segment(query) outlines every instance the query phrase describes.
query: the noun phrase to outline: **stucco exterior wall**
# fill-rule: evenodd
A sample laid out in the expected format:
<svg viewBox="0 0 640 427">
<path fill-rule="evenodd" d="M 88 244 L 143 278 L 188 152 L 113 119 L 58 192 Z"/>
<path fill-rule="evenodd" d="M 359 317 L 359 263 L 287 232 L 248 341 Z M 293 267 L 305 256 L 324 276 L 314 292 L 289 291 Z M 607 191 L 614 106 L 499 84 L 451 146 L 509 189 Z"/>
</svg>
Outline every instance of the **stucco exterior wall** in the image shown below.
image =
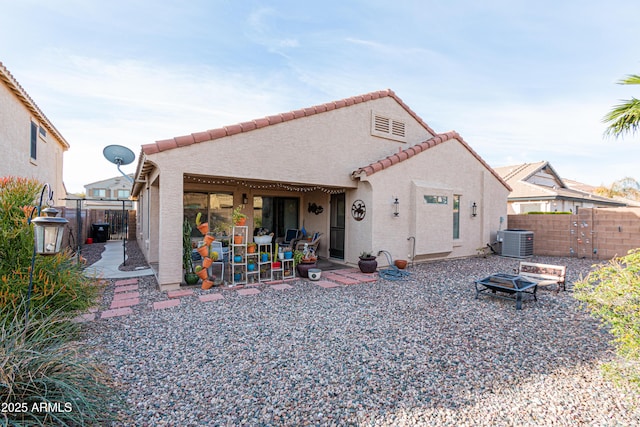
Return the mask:
<svg viewBox="0 0 640 427">
<path fill-rule="evenodd" d="M 388 250 L 394 259 L 409 259 L 413 251 L 413 242 L 409 237 L 415 237 L 415 256 L 417 261 L 433 258 L 458 257 L 474 255 L 477 249 L 489 243 L 500 225 L 500 217 L 506 218 L 507 213 L 506 200 L 509 191 L 457 140 L 450 140 L 390 168 L 376 173 L 367 178 L 371 186 L 372 201 L 370 224 L 371 243 L 373 251 Z M 460 195 L 460 239 L 453 239 L 453 195 Z M 447 196 L 448 204 L 427 204 L 424 199 L 425 195 Z M 399 201 L 399 217 L 393 217 L 393 202 L 396 196 Z M 474 201 L 477 206 L 477 215 L 473 218 L 471 205 Z M 386 265 L 386 257 L 380 257 L 378 262 Z"/>
<path fill-rule="evenodd" d="M 408 144 L 420 142 L 429 138 L 430 134 L 390 97 L 377 100 L 265 127 L 216 140 L 198 143 L 148 156 L 162 171 L 172 168 L 180 168 L 184 173 L 197 175 L 231 177 L 293 183 L 314 184 L 341 187 L 355 187 L 350 175 L 355 169 L 397 152 L 399 148 L 406 148 Z M 402 119 L 406 124 L 407 143 L 400 142 L 371 135 L 371 116 L 373 111 Z"/>
<path fill-rule="evenodd" d="M 33 115 L 20 99 L 8 87 L 0 78 L 0 150 L 3 154 L 4 161 L 0 163 L 0 176 L 17 176 L 36 179 L 43 183 L 48 183 L 54 192 L 55 204 L 63 207 L 66 194 L 63 183 L 63 154 L 65 149 L 52 133 L 47 130 L 46 137 L 37 136 L 37 144 L 36 159 L 31 159 L 30 152 L 31 124 L 32 120 L 37 126 L 43 126 L 43 122 Z"/>
</svg>

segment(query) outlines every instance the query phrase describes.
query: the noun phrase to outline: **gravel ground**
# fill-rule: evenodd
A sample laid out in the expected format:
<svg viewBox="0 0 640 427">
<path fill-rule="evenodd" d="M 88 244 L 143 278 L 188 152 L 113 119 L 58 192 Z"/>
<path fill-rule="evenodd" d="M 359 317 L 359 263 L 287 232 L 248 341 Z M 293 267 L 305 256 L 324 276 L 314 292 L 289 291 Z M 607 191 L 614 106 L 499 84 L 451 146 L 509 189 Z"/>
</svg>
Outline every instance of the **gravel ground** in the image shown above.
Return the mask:
<svg viewBox="0 0 640 427">
<path fill-rule="evenodd" d="M 519 261 L 495 256 L 480 258 L 435 262 L 412 267 L 410 279 L 325 289 L 307 281 L 295 281 L 293 289 L 278 291 L 262 286 L 260 295 L 239 296 L 233 291 L 223 291 L 224 300 L 203 303 L 187 296 L 177 308 L 153 311 L 150 303 L 167 297 L 158 291 L 153 276 L 139 279 L 142 304 L 133 309 L 135 315 L 88 322 L 84 340 L 94 355 L 112 374 L 126 403 L 119 411 L 120 425 L 153 426 L 300 426 L 304 425 L 401 426 L 640 426 L 639 393 L 616 387 L 602 378 L 597 365 L 614 358 L 609 335 L 579 309 L 570 292 L 539 291 L 538 302 L 524 301 L 522 311 L 516 311 L 513 302 L 492 298 L 474 299 L 473 280 L 495 272 L 510 272 Z M 535 257 L 532 261 L 567 265 L 570 281 L 589 271 L 593 261 L 579 259 Z M 195 293 L 222 292 L 215 289 Z M 104 300 L 110 301 L 108 288 Z"/>
</svg>

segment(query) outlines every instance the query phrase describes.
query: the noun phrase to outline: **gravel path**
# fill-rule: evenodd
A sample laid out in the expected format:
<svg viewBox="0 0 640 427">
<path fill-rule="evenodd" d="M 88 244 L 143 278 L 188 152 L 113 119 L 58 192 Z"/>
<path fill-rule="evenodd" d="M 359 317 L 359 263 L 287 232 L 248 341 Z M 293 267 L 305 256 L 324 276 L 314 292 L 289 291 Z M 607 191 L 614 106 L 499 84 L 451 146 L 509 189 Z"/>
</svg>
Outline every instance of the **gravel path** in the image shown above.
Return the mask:
<svg viewBox="0 0 640 427">
<path fill-rule="evenodd" d="M 498 271 L 511 272 L 518 260 L 495 257 L 436 262 L 414 267 L 409 280 L 394 282 L 379 280 L 375 283 L 325 289 L 307 281 L 296 281 L 293 289 L 278 291 L 263 286 L 259 295 L 239 296 L 235 291 L 225 291 L 223 300 L 204 303 L 191 296 L 178 307 L 162 310 L 139 310 L 134 315 L 88 322 L 85 342 L 112 374 L 128 406 L 121 409 L 122 425 L 148 426 L 276 426 L 329 425 L 378 426 L 621 426 L 640 425 L 639 394 L 615 387 L 601 378 L 597 364 L 614 358 L 607 334 L 586 314 L 578 310 L 571 292 L 539 291 L 538 302 L 524 301 L 522 311 L 516 311 L 513 302 L 492 298 L 474 299 L 473 280 Z M 535 257 L 533 261 L 567 265 L 570 281 L 589 270 L 592 260 Z M 155 300 L 162 298 L 152 277 L 140 279 L 141 299 Z"/>
</svg>

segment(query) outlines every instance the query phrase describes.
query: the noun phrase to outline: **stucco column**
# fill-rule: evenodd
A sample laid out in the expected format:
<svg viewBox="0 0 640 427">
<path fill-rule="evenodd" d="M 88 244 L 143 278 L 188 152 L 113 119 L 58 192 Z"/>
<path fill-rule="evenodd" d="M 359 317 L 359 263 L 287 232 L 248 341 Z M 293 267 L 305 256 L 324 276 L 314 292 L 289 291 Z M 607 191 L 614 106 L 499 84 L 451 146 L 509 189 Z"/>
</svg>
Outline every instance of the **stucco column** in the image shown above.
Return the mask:
<svg viewBox="0 0 640 427">
<path fill-rule="evenodd" d="M 164 168 L 161 173 L 158 202 L 159 212 L 151 214 L 159 216 L 159 236 L 158 243 L 159 263 L 158 279 L 161 290 L 178 289 L 182 280 L 182 233 L 183 211 L 183 175 L 179 168 Z"/>
</svg>

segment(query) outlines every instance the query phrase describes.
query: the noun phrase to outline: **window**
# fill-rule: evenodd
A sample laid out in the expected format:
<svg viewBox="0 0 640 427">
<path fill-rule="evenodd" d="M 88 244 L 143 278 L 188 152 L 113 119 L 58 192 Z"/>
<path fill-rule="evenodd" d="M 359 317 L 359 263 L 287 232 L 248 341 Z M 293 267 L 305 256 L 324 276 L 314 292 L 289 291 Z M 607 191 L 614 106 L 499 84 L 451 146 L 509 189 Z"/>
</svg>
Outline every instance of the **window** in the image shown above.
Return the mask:
<svg viewBox="0 0 640 427">
<path fill-rule="evenodd" d="M 120 199 L 125 199 L 129 198 L 130 192 L 131 191 L 127 190 L 120 189 L 118 190 L 117 191 L 117 198 Z"/>
<path fill-rule="evenodd" d="M 46 143 L 46 138 L 47 134 L 46 129 L 44 127 L 40 126 L 39 129 L 39 137 L 45 141 Z"/>
<path fill-rule="evenodd" d="M 453 198 L 453 239 L 460 239 L 460 195 L 454 195 Z"/>
<path fill-rule="evenodd" d="M 372 127 L 371 131 L 372 135 L 391 139 L 404 142 L 406 138 L 406 126 L 404 122 L 397 120 L 375 113 L 372 113 Z"/>
<path fill-rule="evenodd" d="M 30 146 L 30 157 L 35 160 L 37 157 L 37 148 L 38 126 L 33 122 L 31 122 Z"/>
<path fill-rule="evenodd" d="M 93 197 L 106 197 L 106 189 L 93 189 Z"/>
<path fill-rule="evenodd" d="M 199 212 L 202 216 L 201 222 L 208 222 L 209 226 L 210 232 L 219 237 L 226 236 L 232 227 L 233 193 L 201 193 L 189 192 L 183 194 L 184 219 L 188 221 L 192 226 L 192 237 L 201 239 L 202 235 L 198 231 L 195 226 L 195 220 Z"/>
<path fill-rule="evenodd" d="M 447 196 L 443 196 L 425 195 L 424 197 L 425 203 L 430 204 L 448 204 L 448 198 Z"/>
</svg>

